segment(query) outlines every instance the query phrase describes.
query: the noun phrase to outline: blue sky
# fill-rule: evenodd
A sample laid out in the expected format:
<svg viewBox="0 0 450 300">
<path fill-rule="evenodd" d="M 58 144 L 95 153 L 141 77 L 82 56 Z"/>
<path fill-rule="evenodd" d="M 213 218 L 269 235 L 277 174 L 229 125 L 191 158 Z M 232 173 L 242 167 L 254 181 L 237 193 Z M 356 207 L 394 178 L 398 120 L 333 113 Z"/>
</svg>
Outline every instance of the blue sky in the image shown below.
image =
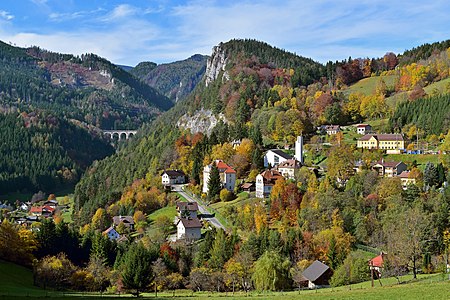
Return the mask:
<svg viewBox="0 0 450 300">
<path fill-rule="evenodd" d="M 1 0 L 0 5 L 0 40 L 22 46 L 36 45 L 49 50 L 74 54 L 95 53 L 118 64 L 135 65 L 143 60 L 162 63 L 185 59 L 196 53 L 209 55 L 213 46 L 233 38 L 253 38 L 304 56 L 323 62 L 351 57 L 379 57 L 390 51 L 398 53 L 424 43 L 450 39 L 450 1 L 430 1 L 328 0 L 296 0 L 224 1 L 202 0 L 187 1 L 175 0 L 146 0 L 124 1 L 94 0 Z"/>
</svg>

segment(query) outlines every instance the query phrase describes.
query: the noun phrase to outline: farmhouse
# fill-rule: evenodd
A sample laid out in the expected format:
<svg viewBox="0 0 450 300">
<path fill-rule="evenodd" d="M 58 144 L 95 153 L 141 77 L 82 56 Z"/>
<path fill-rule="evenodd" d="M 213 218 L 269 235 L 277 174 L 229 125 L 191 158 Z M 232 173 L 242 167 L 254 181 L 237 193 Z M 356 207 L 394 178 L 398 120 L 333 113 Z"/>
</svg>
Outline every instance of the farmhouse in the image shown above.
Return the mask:
<svg viewBox="0 0 450 300">
<path fill-rule="evenodd" d="M 377 171 L 379 176 L 388 177 L 393 177 L 398 176 L 404 171 L 406 171 L 407 167 L 405 163 L 401 162 L 386 162 L 382 159 L 372 165 L 372 170 Z"/>
<path fill-rule="evenodd" d="M 316 260 L 306 269 L 304 271 L 302 274 L 308 281 L 308 288 L 313 289 L 324 287 L 329 287 L 329 281 L 333 273 L 331 269 L 326 265 L 321 262 Z"/>
<path fill-rule="evenodd" d="M 327 135 L 334 135 L 340 132 L 340 126 L 338 125 L 324 125 L 321 129 L 327 133 Z"/>
<path fill-rule="evenodd" d="M 282 175 L 284 178 L 289 179 L 295 179 L 295 176 L 300 168 L 301 168 L 301 163 L 295 159 L 289 159 L 278 164 L 277 169 Z"/>
<path fill-rule="evenodd" d="M 270 167 L 268 166 L 274 167 L 278 165 L 280 163 L 293 158 L 292 156 L 278 149 L 271 149 L 266 152 L 264 156 L 264 167 Z"/>
<path fill-rule="evenodd" d="M 165 171 L 161 174 L 162 180 L 162 184 L 165 186 L 170 186 L 174 184 L 182 184 L 186 183 L 186 177 L 184 172 L 180 170 L 163 170 Z"/>
<path fill-rule="evenodd" d="M 197 240 L 201 238 L 201 231 L 202 225 L 198 218 L 180 218 L 177 223 L 177 238 L 178 240 L 183 239 L 187 241 L 193 241 Z"/>
<path fill-rule="evenodd" d="M 357 126 L 356 124 L 357 133 L 363 135 L 364 135 L 372 131 L 372 129 L 371 125 L 367 124 L 358 124 Z"/>
<path fill-rule="evenodd" d="M 372 149 L 393 150 L 399 150 L 404 149 L 404 140 L 402 134 L 366 134 L 357 141 L 357 147 L 364 149 Z"/>
<path fill-rule="evenodd" d="M 177 202 L 176 207 L 179 219 L 180 218 L 197 218 L 198 205 L 197 202 Z"/>
<path fill-rule="evenodd" d="M 113 219 L 113 226 L 117 226 L 121 223 L 122 223 L 128 228 L 131 230 L 135 229 L 134 228 L 134 221 L 132 216 L 114 216 Z"/>
<path fill-rule="evenodd" d="M 203 193 L 208 193 L 208 184 L 211 170 L 213 163 L 216 165 L 219 170 L 220 177 L 223 188 L 225 188 L 233 193 L 234 189 L 236 180 L 236 171 L 230 166 L 221 160 L 215 160 L 214 162 L 208 165 L 204 167 L 203 174 L 203 179 L 204 181 L 203 186 L 203 190 L 202 188 Z"/>
<path fill-rule="evenodd" d="M 265 171 L 261 173 L 256 176 L 256 197 L 258 198 L 262 198 L 267 197 L 269 196 L 271 192 L 273 187 L 278 179 L 283 177 L 281 173 L 279 171 L 273 170 L 265 170 Z"/>
</svg>

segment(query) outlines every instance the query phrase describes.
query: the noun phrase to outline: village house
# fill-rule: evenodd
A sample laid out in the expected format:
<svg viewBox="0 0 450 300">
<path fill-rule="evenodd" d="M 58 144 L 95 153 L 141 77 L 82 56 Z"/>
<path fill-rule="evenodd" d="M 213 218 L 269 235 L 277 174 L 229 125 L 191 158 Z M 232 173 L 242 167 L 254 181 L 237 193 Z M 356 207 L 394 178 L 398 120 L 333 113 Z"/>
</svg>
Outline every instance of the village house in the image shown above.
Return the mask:
<svg viewBox="0 0 450 300">
<path fill-rule="evenodd" d="M 278 164 L 277 169 L 282 175 L 285 179 L 295 179 L 295 177 L 301 167 L 301 163 L 295 159 L 291 159 L 287 160 L 282 162 L 283 163 Z"/>
<path fill-rule="evenodd" d="M 386 162 L 382 159 L 372 165 L 372 169 L 377 172 L 379 176 L 386 177 L 394 177 L 398 176 L 404 171 L 406 171 L 407 167 L 405 163 L 401 162 Z"/>
<path fill-rule="evenodd" d="M 197 218 L 198 205 L 197 202 L 177 202 L 176 206 L 177 212 L 179 218 Z"/>
<path fill-rule="evenodd" d="M 244 192 L 251 192 L 255 191 L 255 184 L 252 182 L 246 182 L 242 184 L 241 187 Z"/>
<path fill-rule="evenodd" d="M 170 186 L 176 184 L 182 184 L 186 183 L 186 176 L 184 172 L 180 170 L 164 170 L 164 171 L 161 175 L 162 180 L 162 184 L 165 186 Z"/>
<path fill-rule="evenodd" d="M 134 220 L 132 216 L 114 216 L 113 219 L 113 225 L 114 227 L 119 226 L 120 223 L 122 223 L 126 226 L 124 227 L 131 229 L 129 230 L 134 230 Z"/>
<path fill-rule="evenodd" d="M 416 179 L 410 177 L 410 172 L 408 171 L 403 171 L 402 173 L 398 175 L 401 180 L 402 186 L 402 187 L 405 191 L 408 187 L 408 185 L 415 184 L 416 184 Z"/>
<path fill-rule="evenodd" d="M 325 125 L 320 128 L 328 134 L 326 135 L 334 135 L 341 131 L 339 125 Z"/>
<path fill-rule="evenodd" d="M 108 240 L 118 240 L 120 238 L 120 234 L 117 232 L 113 226 L 111 226 L 102 233 L 105 235 L 110 239 Z"/>
<path fill-rule="evenodd" d="M 201 232 L 202 224 L 198 218 L 180 218 L 177 223 L 177 240 L 181 240 L 181 239 L 192 242 L 197 240 L 201 238 Z"/>
<path fill-rule="evenodd" d="M 208 193 L 208 185 L 212 164 L 215 163 L 219 171 L 222 187 L 232 192 L 234 191 L 236 180 L 236 171 L 230 166 L 221 160 L 215 160 L 214 162 L 204 167 L 203 174 L 203 184 L 202 193 Z"/>
<path fill-rule="evenodd" d="M 302 272 L 303 277 L 308 280 L 308 288 L 313 289 L 330 286 L 329 281 L 333 273 L 331 269 L 328 266 L 321 262 L 316 260 L 306 269 Z"/>
<path fill-rule="evenodd" d="M 262 198 L 267 197 L 269 196 L 271 192 L 273 187 L 278 179 L 283 177 L 281 173 L 279 171 L 273 170 L 266 170 L 256 176 L 256 197 L 258 198 Z"/>
<path fill-rule="evenodd" d="M 48 206 L 56 209 L 58 205 L 58 201 L 56 200 L 48 200 L 44 202 L 43 205 L 44 206 Z"/>
<path fill-rule="evenodd" d="M 372 129 L 371 125 L 367 124 L 358 124 L 356 125 L 357 133 L 363 135 L 370 133 L 372 130 Z"/>
<path fill-rule="evenodd" d="M 357 141 L 357 147 L 364 149 L 371 149 L 392 150 L 399 150 L 404 149 L 404 140 L 402 134 L 366 134 Z"/>
<path fill-rule="evenodd" d="M 47 205 L 42 205 L 44 206 L 32 206 L 29 211 L 30 215 L 35 216 L 50 217 L 54 214 L 56 209 Z"/>
<path fill-rule="evenodd" d="M 264 167 L 274 167 L 278 165 L 278 164 L 290 159 L 294 158 L 290 155 L 279 149 L 270 149 L 265 153 L 264 158 Z"/>
</svg>

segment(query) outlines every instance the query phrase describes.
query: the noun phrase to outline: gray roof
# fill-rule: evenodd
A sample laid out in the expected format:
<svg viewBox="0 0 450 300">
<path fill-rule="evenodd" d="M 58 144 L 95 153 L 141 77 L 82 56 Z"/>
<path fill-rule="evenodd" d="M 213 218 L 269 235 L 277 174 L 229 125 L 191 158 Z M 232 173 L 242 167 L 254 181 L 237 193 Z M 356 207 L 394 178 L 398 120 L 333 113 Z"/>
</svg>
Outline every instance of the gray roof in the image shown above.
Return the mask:
<svg viewBox="0 0 450 300">
<path fill-rule="evenodd" d="M 292 159 L 292 156 L 286 153 L 279 149 L 270 149 L 272 150 L 268 150 L 273 152 L 279 156 L 280 156 L 286 159 Z"/>
<path fill-rule="evenodd" d="M 307 269 L 306 268 L 302 274 L 304 277 L 310 281 L 314 282 L 315 281 L 323 275 L 329 268 L 328 266 L 317 260 L 315 260 Z"/>
</svg>

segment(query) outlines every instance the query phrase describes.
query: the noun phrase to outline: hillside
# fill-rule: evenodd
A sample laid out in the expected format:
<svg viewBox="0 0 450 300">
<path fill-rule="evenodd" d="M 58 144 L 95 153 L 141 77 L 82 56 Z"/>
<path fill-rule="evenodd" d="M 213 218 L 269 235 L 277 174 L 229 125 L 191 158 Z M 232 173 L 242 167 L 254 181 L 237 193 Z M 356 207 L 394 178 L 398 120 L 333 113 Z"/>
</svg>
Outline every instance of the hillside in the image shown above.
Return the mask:
<svg viewBox="0 0 450 300">
<path fill-rule="evenodd" d="M 39 190 L 49 191 L 66 186 L 72 186 L 77 183 L 82 172 L 95 160 L 99 160 L 113 153 L 114 149 L 108 142 L 80 127 L 66 120 L 45 113 L 23 113 L 19 115 L 13 113 L 9 114 L 0 114 L 0 138 L 2 142 L 0 146 L 0 154 L 2 158 L 0 162 L 0 195 L 10 192 L 21 191 L 37 192 Z"/>
<path fill-rule="evenodd" d="M 207 56 L 196 54 L 185 60 L 175 62 L 166 64 L 157 65 L 150 62 L 143 62 L 134 67 L 130 72 L 138 78 L 157 90 L 174 102 L 176 102 L 190 94 L 203 77 L 205 71 Z"/>
<path fill-rule="evenodd" d="M 67 54 L 52 53 L 35 47 L 25 49 L 16 47 L 0 42 L 0 105 L 2 109 L 9 110 L 13 109 L 28 110 L 32 108 L 40 108 L 68 118 L 73 118 L 96 126 L 103 129 L 122 128 L 136 129 L 143 123 L 151 120 L 163 111 L 168 109 L 173 105 L 171 101 L 121 68 L 116 66 L 104 59 L 92 54 L 88 54 L 77 57 Z"/>
<path fill-rule="evenodd" d="M 245 123 L 252 119 L 261 129 L 264 135 L 269 135 L 272 131 L 289 129 L 295 122 L 297 130 L 312 132 L 312 126 L 308 119 L 308 115 L 297 109 L 291 109 L 285 118 L 285 112 L 291 108 L 291 99 L 283 100 L 283 93 L 290 93 L 289 97 L 293 97 L 292 82 L 306 84 L 319 79 L 324 73 L 324 67 L 319 63 L 273 47 L 265 43 L 249 40 L 233 40 L 215 47 L 208 61 L 205 82 L 200 83 L 189 97 L 178 103 L 176 107 L 141 131 L 152 133 L 133 141 L 119 153 L 100 162 L 92 167 L 92 171 L 87 173 L 76 187 L 75 200 L 81 209 L 79 223 L 86 223 L 98 207 L 102 207 L 118 200 L 126 186 L 131 184 L 135 179 L 145 177 L 147 172 L 153 173 L 161 168 L 175 166 L 180 158 L 173 146 L 181 132 L 175 126 L 180 117 L 188 112 L 194 113 L 199 108 L 209 109 L 217 113 L 224 113 L 229 123 L 226 127 L 226 134 L 214 134 L 211 145 L 234 138 L 241 138 L 249 135 Z M 282 124 L 283 129 L 274 126 L 269 128 L 265 122 L 278 116 L 288 120 Z M 224 74 L 224 68 L 229 80 L 215 80 Z M 192 167 L 187 166 L 184 170 L 188 174 L 192 173 Z M 227 65 L 220 65 L 220 61 L 226 61 Z M 284 141 L 284 137 L 279 136 L 278 141 Z M 224 60 L 217 59 L 224 55 Z M 294 135 L 287 137 L 293 139 Z"/>
</svg>

